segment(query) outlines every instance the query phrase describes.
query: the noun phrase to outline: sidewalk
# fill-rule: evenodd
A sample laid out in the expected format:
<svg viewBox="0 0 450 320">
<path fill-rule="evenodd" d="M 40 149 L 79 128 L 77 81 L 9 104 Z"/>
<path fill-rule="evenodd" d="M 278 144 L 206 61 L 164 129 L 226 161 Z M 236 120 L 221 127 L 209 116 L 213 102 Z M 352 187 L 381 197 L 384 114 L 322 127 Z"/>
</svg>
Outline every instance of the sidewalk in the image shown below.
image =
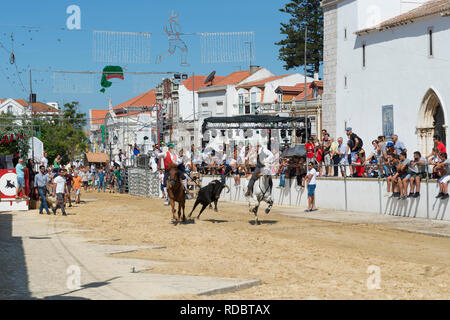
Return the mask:
<svg viewBox="0 0 450 320">
<path fill-rule="evenodd" d="M 199 295 L 228 292 L 261 284 L 259 280 L 246 280 L 178 275 L 161 275 L 142 272 L 150 270 L 157 262 L 135 259 L 113 258 L 114 254 L 139 250 L 165 250 L 160 246 L 150 247 L 102 245 L 89 242 L 76 234 L 87 230 L 76 230 L 60 216 L 39 215 L 34 211 L 17 213 L 0 213 L 0 260 L 3 266 L 0 270 L 0 299 L 105 299 L 109 300 L 120 299 L 158 299 L 165 296 L 186 295 L 192 294 Z M 76 270 L 80 271 L 80 287 L 73 286 L 76 281 Z"/>
<path fill-rule="evenodd" d="M 318 220 L 352 225 L 365 224 L 382 225 L 392 230 L 396 230 L 421 234 L 432 236 L 450 238 L 450 221 L 432 220 L 428 219 L 404 217 L 396 216 L 354 212 L 336 211 L 324 209 L 311 213 L 303 213 L 305 208 L 279 207 L 272 208 L 272 213 L 276 213 L 294 218 Z"/>
</svg>

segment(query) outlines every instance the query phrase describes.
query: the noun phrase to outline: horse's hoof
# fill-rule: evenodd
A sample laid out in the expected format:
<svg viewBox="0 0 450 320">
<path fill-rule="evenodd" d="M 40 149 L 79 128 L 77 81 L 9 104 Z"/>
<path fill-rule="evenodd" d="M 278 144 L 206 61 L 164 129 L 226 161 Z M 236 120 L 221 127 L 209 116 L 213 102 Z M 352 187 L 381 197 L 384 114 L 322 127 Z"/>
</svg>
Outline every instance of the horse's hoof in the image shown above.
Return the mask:
<svg viewBox="0 0 450 320">
<path fill-rule="evenodd" d="M 266 214 L 269 214 L 270 212 L 269 208 L 268 210 L 267 208 L 265 211 Z"/>
</svg>

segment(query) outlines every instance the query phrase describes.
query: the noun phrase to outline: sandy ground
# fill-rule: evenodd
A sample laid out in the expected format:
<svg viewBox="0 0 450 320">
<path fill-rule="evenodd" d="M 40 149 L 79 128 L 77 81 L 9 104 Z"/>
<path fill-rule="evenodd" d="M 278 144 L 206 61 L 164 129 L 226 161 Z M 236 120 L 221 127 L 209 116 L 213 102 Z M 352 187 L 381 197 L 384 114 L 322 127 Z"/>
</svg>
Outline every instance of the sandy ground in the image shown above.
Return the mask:
<svg viewBox="0 0 450 320">
<path fill-rule="evenodd" d="M 176 226 L 171 223 L 170 208 L 164 207 L 161 199 L 149 199 L 125 195 L 93 192 L 83 195 L 85 199 L 98 199 L 69 209 L 67 221 L 79 224 L 80 229 L 93 231 L 81 233 L 89 238 L 106 239 L 102 243 L 130 245 L 159 245 L 167 248 L 159 250 L 141 250 L 133 253 L 121 254 L 120 257 L 141 258 L 162 262 L 149 272 L 157 273 L 225 277 L 245 279 L 261 279 L 262 285 L 241 291 L 209 297 L 188 296 L 164 297 L 170 299 L 450 299 L 450 239 L 392 230 L 382 225 L 356 225 L 304 219 L 294 219 L 276 213 L 285 209 L 274 207 L 270 215 L 261 214 L 261 226 L 253 226 L 253 218 L 245 204 L 219 202 L 219 213 L 209 210 L 205 211 L 200 221 Z M 370 290 L 367 285 L 369 266 L 378 266 L 381 272 L 380 289 Z M 194 204 L 190 200 L 187 205 L 187 214 Z"/>
</svg>

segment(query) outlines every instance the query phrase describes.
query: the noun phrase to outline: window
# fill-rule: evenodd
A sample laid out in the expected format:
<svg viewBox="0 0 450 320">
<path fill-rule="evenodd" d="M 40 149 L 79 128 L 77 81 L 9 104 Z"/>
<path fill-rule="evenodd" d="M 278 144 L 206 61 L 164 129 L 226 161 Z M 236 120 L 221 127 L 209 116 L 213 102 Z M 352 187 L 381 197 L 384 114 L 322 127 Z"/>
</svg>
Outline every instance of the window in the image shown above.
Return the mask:
<svg viewBox="0 0 450 320">
<path fill-rule="evenodd" d="M 244 114 L 244 96 L 243 94 L 239 94 L 239 113 L 240 115 Z"/>
<path fill-rule="evenodd" d="M 344 31 L 344 40 L 347 40 L 347 28 L 345 28 Z"/>
<path fill-rule="evenodd" d="M 284 94 L 280 93 L 278 95 L 278 102 L 281 102 L 279 103 L 283 102 L 283 95 Z"/>
<path fill-rule="evenodd" d="M 382 106 L 382 117 L 383 135 L 386 137 L 391 137 L 394 133 L 394 122 L 393 105 L 388 105 L 386 106 Z"/>
<path fill-rule="evenodd" d="M 366 66 L 366 45 L 364 42 L 362 46 L 363 63 L 363 68 L 367 67 Z"/>
<path fill-rule="evenodd" d="M 257 101 L 256 92 L 252 92 L 251 95 L 251 113 L 254 113 L 256 110 L 256 103 Z"/>
<path fill-rule="evenodd" d="M 429 52 L 428 53 L 429 57 L 433 57 L 433 28 L 431 27 L 429 28 L 428 29 L 428 48 Z"/>
<path fill-rule="evenodd" d="M 13 109 L 12 105 L 8 105 L 7 109 L 7 113 L 13 113 Z"/>
<path fill-rule="evenodd" d="M 344 88 L 347 89 L 348 83 L 348 79 L 347 75 L 345 76 L 344 77 Z"/>
</svg>

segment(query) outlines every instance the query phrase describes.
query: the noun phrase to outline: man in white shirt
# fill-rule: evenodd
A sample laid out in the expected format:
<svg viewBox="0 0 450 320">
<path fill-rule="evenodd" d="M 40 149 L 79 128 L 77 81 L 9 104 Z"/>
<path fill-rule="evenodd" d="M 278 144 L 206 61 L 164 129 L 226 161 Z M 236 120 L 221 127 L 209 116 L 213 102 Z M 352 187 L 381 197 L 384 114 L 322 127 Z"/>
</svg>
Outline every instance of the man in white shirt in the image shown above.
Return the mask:
<svg viewBox="0 0 450 320">
<path fill-rule="evenodd" d="M 43 157 L 41 159 L 41 166 L 42 164 L 45 168 L 46 170 L 48 167 L 48 163 L 47 154 L 48 153 L 44 152 Z"/>
<path fill-rule="evenodd" d="M 54 184 L 55 186 L 53 190 L 53 196 L 54 198 L 56 194 L 56 207 L 52 209 L 52 210 L 55 216 L 56 215 L 56 211 L 59 207 L 60 208 L 63 216 L 67 216 L 66 212 L 65 211 L 65 205 L 64 203 L 65 193 L 68 193 L 68 187 L 67 187 L 65 175 L 67 174 L 67 170 L 65 169 L 61 169 L 58 176 L 54 179 Z"/>
<path fill-rule="evenodd" d="M 308 183 L 308 209 L 304 211 L 307 212 L 311 212 L 316 211 L 318 210 L 314 208 L 315 204 L 315 196 L 316 182 L 316 178 L 318 174 L 314 167 L 313 162 L 309 162 L 308 167 L 308 169 L 306 179 Z"/>
<path fill-rule="evenodd" d="M 258 144 L 256 148 L 256 167 L 249 182 L 246 194 L 245 195 L 247 198 L 253 194 L 253 189 L 254 183 L 258 180 L 261 175 L 272 175 L 271 169 L 271 165 L 273 164 L 275 158 L 272 152 L 267 149 L 260 144 Z"/>
</svg>

